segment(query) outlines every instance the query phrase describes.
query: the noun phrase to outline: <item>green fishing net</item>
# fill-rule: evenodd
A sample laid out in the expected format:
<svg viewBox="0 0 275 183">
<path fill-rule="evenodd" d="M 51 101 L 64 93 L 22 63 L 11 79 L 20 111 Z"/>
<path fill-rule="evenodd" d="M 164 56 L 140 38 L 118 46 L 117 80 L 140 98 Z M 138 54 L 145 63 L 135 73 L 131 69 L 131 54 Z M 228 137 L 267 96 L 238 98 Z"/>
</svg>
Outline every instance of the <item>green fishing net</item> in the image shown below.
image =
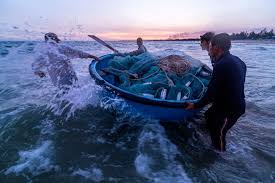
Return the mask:
<svg viewBox="0 0 275 183">
<path fill-rule="evenodd" d="M 116 77 L 116 81 L 115 85 L 132 93 L 147 97 L 169 100 L 179 100 L 198 99 L 203 96 L 207 88 L 207 86 L 211 77 L 211 70 L 205 70 L 205 66 L 204 64 L 193 66 L 190 60 L 183 59 L 183 57 L 175 55 L 169 56 L 163 58 L 154 56 L 148 53 L 146 53 L 136 56 L 125 56 L 127 57 L 116 56 L 108 62 L 108 67 L 104 69 L 105 73 L 111 74 Z M 204 74 L 200 73 L 204 72 Z"/>
</svg>

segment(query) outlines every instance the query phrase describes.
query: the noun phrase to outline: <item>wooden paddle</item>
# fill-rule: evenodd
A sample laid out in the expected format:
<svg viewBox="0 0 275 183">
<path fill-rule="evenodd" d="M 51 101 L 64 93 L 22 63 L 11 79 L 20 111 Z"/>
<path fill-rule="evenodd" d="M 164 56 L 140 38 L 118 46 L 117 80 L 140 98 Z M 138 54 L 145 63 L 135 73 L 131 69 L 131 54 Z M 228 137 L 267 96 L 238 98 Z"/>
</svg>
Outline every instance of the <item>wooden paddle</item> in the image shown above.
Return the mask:
<svg viewBox="0 0 275 183">
<path fill-rule="evenodd" d="M 119 51 L 115 49 L 107 43 L 94 35 L 87 35 L 99 43 L 106 47 L 110 49 L 116 53 L 119 53 Z"/>
</svg>

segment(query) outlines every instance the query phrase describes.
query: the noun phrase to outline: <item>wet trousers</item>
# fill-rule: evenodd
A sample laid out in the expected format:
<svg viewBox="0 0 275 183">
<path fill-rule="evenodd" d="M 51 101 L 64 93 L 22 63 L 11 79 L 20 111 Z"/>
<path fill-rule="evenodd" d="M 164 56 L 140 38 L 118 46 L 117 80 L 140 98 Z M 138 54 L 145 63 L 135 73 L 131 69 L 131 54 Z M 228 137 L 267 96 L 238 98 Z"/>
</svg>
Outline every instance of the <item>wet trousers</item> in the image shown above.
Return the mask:
<svg viewBox="0 0 275 183">
<path fill-rule="evenodd" d="M 236 112 L 229 114 L 220 110 L 215 109 L 214 107 L 210 107 L 206 113 L 205 112 L 206 125 L 209 131 L 211 138 L 212 144 L 214 148 L 220 151 L 225 151 L 226 149 L 226 134 L 231 127 L 236 123 L 238 119 L 243 113 L 244 112 Z"/>
</svg>

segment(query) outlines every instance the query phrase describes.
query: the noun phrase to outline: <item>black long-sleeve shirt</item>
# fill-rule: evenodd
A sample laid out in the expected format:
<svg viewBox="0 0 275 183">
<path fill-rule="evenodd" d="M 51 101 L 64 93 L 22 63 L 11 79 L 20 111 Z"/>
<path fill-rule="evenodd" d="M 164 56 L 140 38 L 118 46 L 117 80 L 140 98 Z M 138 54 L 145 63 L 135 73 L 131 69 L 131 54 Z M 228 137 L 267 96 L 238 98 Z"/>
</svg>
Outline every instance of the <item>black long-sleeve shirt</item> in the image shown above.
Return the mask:
<svg viewBox="0 0 275 183">
<path fill-rule="evenodd" d="M 221 56 L 217 61 L 213 69 L 213 74 L 206 93 L 201 100 L 194 104 L 196 108 L 200 108 L 212 102 L 212 107 L 215 107 L 217 109 L 228 113 L 245 111 L 245 102 L 244 87 L 246 72 L 246 66 L 244 62 L 239 58 L 233 55 L 227 52 Z"/>
</svg>

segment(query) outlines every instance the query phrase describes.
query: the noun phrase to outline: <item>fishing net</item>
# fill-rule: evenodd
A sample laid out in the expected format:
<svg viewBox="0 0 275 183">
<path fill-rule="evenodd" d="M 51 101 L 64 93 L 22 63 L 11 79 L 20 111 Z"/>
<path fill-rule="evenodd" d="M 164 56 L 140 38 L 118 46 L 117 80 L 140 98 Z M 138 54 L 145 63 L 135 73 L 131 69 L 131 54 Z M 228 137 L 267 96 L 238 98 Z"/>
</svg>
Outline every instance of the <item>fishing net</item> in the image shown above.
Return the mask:
<svg viewBox="0 0 275 183">
<path fill-rule="evenodd" d="M 185 60 L 181 57 L 177 55 L 171 55 L 160 59 L 158 63 L 158 66 L 164 71 L 170 73 L 174 73 L 180 75 L 182 75 L 188 72 L 190 68 L 190 64 L 189 62 Z"/>
<path fill-rule="evenodd" d="M 112 83 L 119 87 L 132 93 L 147 97 L 169 100 L 177 100 L 198 99 L 203 96 L 211 76 L 210 70 L 206 69 L 205 65 L 192 62 L 190 57 L 185 57 L 178 55 L 170 55 L 163 57 L 154 56 L 148 53 L 145 53 L 138 56 L 128 56 L 124 57 L 116 56 L 108 62 L 108 67 L 103 69 L 105 73 L 104 78 L 106 79 L 112 77 Z M 204 72 L 204 74 L 200 73 Z"/>
</svg>

